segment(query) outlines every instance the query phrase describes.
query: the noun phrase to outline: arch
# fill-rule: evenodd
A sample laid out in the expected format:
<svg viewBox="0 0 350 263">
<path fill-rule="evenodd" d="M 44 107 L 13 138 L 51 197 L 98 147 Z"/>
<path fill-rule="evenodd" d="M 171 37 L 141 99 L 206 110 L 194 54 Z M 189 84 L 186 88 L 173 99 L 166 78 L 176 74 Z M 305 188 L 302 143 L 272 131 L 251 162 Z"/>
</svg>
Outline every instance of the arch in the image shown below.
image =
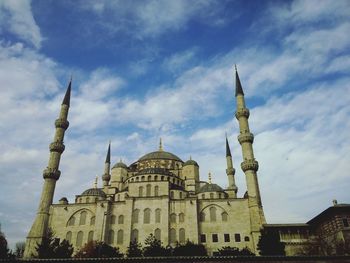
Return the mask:
<svg viewBox="0 0 350 263">
<path fill-rule="evenodd" d="M 82 211 L 80 214 L 79 226 L 80 225 L 85 225 L 86 224 L 86 220 L 87 212 L 86 211 Z"/>
<path fill-rule="evenodd" d="M 210 193 L 210 199 L 214 199 L 214 193 Z"/>
<path fill-rule="evenodd" d="M 161 176 L 161 181 L 164 181 L 164 176 Z"/>
<path fill-rule="evenodd" d="M 94 231 L 89 231 L 88 236 L 88 242 L 93 240 L 93 237 Z"/>
<path fill-rule="evenodd" d="M 180 213 L 179 216 L 179 222 L 182 222 L 180 223 L 184 222 L 184 213 Z"/>
<path fill-rule="evenodd" d="M 155 228 L 154 234 L 155 238 L 160 241 L 161 239 L 161 231 L 158 227 L 156 230 Z"/>
<path fill-rule="evenodd" d="M 86 199 L 86 203 L 89 203 L 90 202 L 90 198 L 88 196 Z"/>
<path fill-rule="evenodd" d="M 117 244 L 123 244 L 123 235 L 124 237 L 123 231 L 121 228 L 119 231 L 118 229 L 117 236 Z"/>
<path fill-rule="evenodd" d="M 144 211 L 143 223 L 145 224 L 149 224 L 150 222 L 151 210 L 148 208 L 147 207 Z"/>
<path fill-rule="evenodd" d="M 176 230 L 173 228 L 171 228 L 170 231 L 170 243 L 176 243 Z"/>
<path fill-rule="evenodd" d="M 111 245 L 112 244 L 114 243 L 114 231 L 113 230 L 109 230 L 108 233 L 107 239 L 107 243 Z"/>
<path fill-rule="evenodd" d="M 181 192 L 179 192 L 179 198 L 182 199 L 183 197 L 183 193 Z"/>
<path fill-rule="evenodd" d="M 174 192 L 172 190 L 170 193 L 170 198 L 174 198 Z"/>
<path fill-rule="evenodd" d="M 222 216 L 222 220 L 223 222 L 227 222 L 228 220 L 228 214 L 225 212 L 224 212 L 220 215 Z"/>
<path fill-rule="evenodd" d="M 158 180 L 158 176 L 156 174 L 154 177 L 154 181 L 157 181 Z"/>
<path fill-rule="evenodd" d="M 66 234 L 66 238 L 65 239 L 70 243 L 71 243 L 72 237 L 72 232 L 70 231 L 69 230 Z"/>
<path fill-rule="evenodd" d="M 147 178 L 147 181 L 151 181 L 152 176 L 151 178 L 150 174 Z"/>
<path fill-rule="evenodd" d="M 82 245 L 83 241 L 83 232 L 81 231 L 80 230 L 77 234 L 76 242 L 76 246 L 79 247 Z"/>
<path fill-rule="evenodd" d="M 140 186 L 139 189 L 139 196 L 142 197 L 143 195 L 143 186 Z"/>
<path fill-rule="evenodd" d="M 151 184 L 147 184 L 146 187 L 146 196 L 149 196 L 147 197 L 151 196 Z"/>
<path fill-rule="evenodd" d="M 216 207 L 212 206 L 212 208 L 211 206 L 209 210 L 210 212 L 210 220 L 211 222 L 215 222 L 216 220 L 216 209 L 217 211 Z"/>
<path fill-rule="evenodd" d="M 202 199 L 205 199 L 205 194 L 203 194 L 201 195 Z"/>
<path fill-rule="evenodd" d="M 118 218 L 118 224 L 124 224 L 124 216 L 122 215 L 121 214 Z"/>
<path fill-rule="evenodd" d="M 200 215 L 200 220 L 201 222 L 205 222 L 205 218 L 206 216 L 204 212 L 201 212 Z"/>
<path fill-rule="evenodd" d="M 95 216 L 92 216 L 90 219 L 90 225 L 95 225 Z"/>
<path fill-rule="evenodd" d="M 185 229 L 184 228 L 180 228 L 179 233 L 179 243 L 185 243 Z"/>
<path fill-rule="evenodd" d="M 155 210 L 155 223 L 160 223 L 161 221 L 161 208 L 160 210 L 159 208 Z"/>
<path fill-rule="evenodd" d="M 155 186 L 154 191 L 154 195 L 157 196 L 159 195 L 159 186 Z"/>
<path fill-rule="evenodd" d="M 139 209 L 135 209 L 133 212 L 133 223 L 138 223 L 139 221 Z"/>
<path fill-rule="evenodd" d="M 136 177 L 135 181 L 138 182 L 139 181 L 139 177 Z"/>
<path fill-rule="evenodd" d="M 134 241 L 138 242 L 138 230 L 137 229 L 133 229 L 131 233 L 131 240 Z"/>
<path fill-rule="evenodd" d="M 75 217 L 73 216 L 68 220 L 67 225 L 68 226 L 74 226 L 75 222 Z"/>
<path fill-rule="evenodd" d="M 173 212 L 170 216 L 170 222 L 172 223 L 176 223 L 176 214 L 174 213 Z"/>
<path fill-rule="evenodd" d="M 145 176 L 141 176 L 141 181 L 145 181 Z"/>
<path fill-rule="evenodd" d="M 116 220 L 116 216 L 115 215 L 111 215 L 110 220 L 110 224 L 115 224 Z"/>
</svg>

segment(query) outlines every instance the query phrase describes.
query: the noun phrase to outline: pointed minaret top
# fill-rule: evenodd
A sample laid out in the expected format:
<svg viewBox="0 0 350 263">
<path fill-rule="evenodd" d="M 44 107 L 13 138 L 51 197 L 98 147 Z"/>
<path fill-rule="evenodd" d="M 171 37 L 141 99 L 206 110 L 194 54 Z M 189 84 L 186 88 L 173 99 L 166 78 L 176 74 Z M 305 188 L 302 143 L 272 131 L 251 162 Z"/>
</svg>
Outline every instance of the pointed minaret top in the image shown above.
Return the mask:
<svg viewBox="0 0 350 263">
<path fill-rule="evenodd" d="M 162 140 L 162 138 L 160 138 L 159 145 L 159 151 L 163 151 Z"/>
<path fill-rule="evenodd" d="M 212 184 L 212 179 L 211 172 L 209 172 L 208 177 L 209 184 Z"/>
<path fill-rule="evenodd" d="M 63 100 L 62 105 L 65 105 L 70 106 L 70 102 L 71 88 L 72 78 L 71 78 L 67 89 Z"/>
<path fill-rule="evenodd" d="M 94 187 L 96 190 L 98 183 L 98 176 L 96 176 L 94 183 Z"/>
<path fill-rule="evenodd" d="M 237 69 L 236 65 L 235 64 L 235 68 L 236 82 L 236 87 L 235 96 L 240 95 L 238 94 L 244 95 L 244 94 L 240 80 Z"/>
<path fill-rule="evenodd" d="M 111 142 L 109 142 L 109 144 L 106 158 L 105 163 L 109 163 L 110 165 L 110 161 L 111 149 Z"/>
<path fill-rule="evenodd" d="M 231 157 L 232 157 L 229 144 L 228 142 L 227 135 L 226 136 L 226 157 L 230 156 Z"/>
</svg>

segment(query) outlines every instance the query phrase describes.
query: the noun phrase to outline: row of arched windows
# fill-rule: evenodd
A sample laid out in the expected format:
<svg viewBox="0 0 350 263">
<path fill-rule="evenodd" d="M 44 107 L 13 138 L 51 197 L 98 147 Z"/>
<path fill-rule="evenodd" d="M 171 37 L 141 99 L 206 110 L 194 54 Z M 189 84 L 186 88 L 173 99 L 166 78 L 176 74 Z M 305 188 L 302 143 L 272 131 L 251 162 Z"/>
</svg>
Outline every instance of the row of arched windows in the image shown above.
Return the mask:
<svg viewBox="0 0 350 263">
<path fill-rule="evenodd" d="M 171 244 L 173 244 L 177 242 L 178 241 L 180 243 L 185 243 L 186 238 L 185 234 L 185 230 L 184 228 L 180 228 L 179 230 L 178 239 L 177 238 L 177 234 L 176 229 L 172 228 L 170 230 L 170 236 L 169 240 Z"/>
<path fill-rule="evenodd" d="M 201 194 L 201 199 L 203 199 L 210 198 L 208 199 L 220 198 L 218 199 L 226 198 L 226 195 L 223 193 L 219 193 L 213 194 L 215 193 L 209 193 L 209 197 L 208 194 L 203 194 L 205 193 Z"/>
<path fill-rule="evenodd" d="M 123 215 L 119 215 L 118 218 L 118 224 L 124 224 L 124 217 Z M 110 224 L 115 224 L 116 222 L 116 217 L 115 215 L 111 215 L 110 220 Z"/>
<path fill-rule="evenodd" d="M 79 221 L 78 225 L 84 225 L 88 224 L 93 225 L 95 224 L 95 216 L 92 216 L 88 221 L 87 216 L 87 212 L 85 211 L 80 212 Z M 74 226 L 76 223 L 76 218 L 77 217 L 73 216 L 68 220 L 67 226 Z"/>
<path fill-rule="evenodd" d="M 114 244 L 115 242 L 115 235 L 114 230 L 109 230 L 107 239 L 107 243 L 110 244 Z M 121 229 L 117 231 L 117 238 L 116 243 L 119 244 L 123 244 L 124 234 L 123 230 Z"/>
<path fill-rule="evenodd" d="M 154 175 L 152 180 L 152 176 L 150 174 L 147 178 L 147 181 L 170 181 L 170 182 L 175 184 L 184 186 L 184 182 L 180 179 L 177 179 L 170 176 L 162 176 Z M 132 178 L 128 181 L 131 182 L 142 182 L 146 181 L 146 177 L 144 176 L 140 176 L 142 177 L 136 176 L 138 177 Z"/>
<path fill-rule="evenodd" d="M 175 213 L 171 213 L 173 214 L 170 214 L 170 222 L 172 223 L 176 223 L 177 221 L 177 215 Z M 185 221 L 185 215 L 182 213 L 181 212 L 178 216 L 178 222 L 181 223 Z"/>
<path fill-rule="evenodd" d="M 80 231 L 77 233 L 75 245 L 78 247 L 82 246 L 83 245 L 84 233 L 83 231 Z M 66 233 L 66 237 L 65 239 L 70 243 L 72 243 L 72 233 L 73 232 L 69 231 Z M 93 231 L 89 231 L 88 233 L 87 242 L 92 241 L 93 239 L 94 232 Z"/>
<path fill-rule="evenodd" d="M 200 221 L 203 222 L 207 221 L 214 222 L 218 221 L 217 220 L 217 211 L 216 207 L 211 207 L 209 210 L 209 220 L 208 220 L 207 215 L 203 212 L 200 213 Z M 221 221 L 223 222 L 227 222 L 228 220 L 228 214 L 226 212 L 222 212 L 221 215 Z"/>
<path fill-rule="evenodd" d="M 131 240 L 133 241 L 137 241 L 138 243 L 139 239 L 139 231 L 137 229 L 133 229 L 131 233 Z M 161 230 L 158 228 L 154 230 L 154 237 L 158 240 L 160 241 L 161 239 Z"/>
<path fill-rule="evenodd" d="M 149 197 L 150 196 L 152 195 L 151 191 L 152 187 L 150 184 L 147 184 L 146 187 L 146 191 L 145 196 Z M 154 189 L 153 195 L 156 196 L 160 195 L 159 194 L 159 186 L 155 186 Z M 144 188 L 145 187 L 141 186 L 139 188 L 139 195 L 140 197 L 144 196 Z"/>
<path fill-rule="evenodd" d="M 151 209 L 147 208 L 143 210 L 143 222 L 144 224 L 148 224 L 151 223 Z M 140 211 L 139 209 L 135 209 L 133 212 L 132 218 L 132 222 L 135 223 L 140 223 L 139 218 Z M 156 223 L 160 223 L 161 221 L 161 209 L 156 209 L 154 213 L 154 222 Z"/>
</svg>

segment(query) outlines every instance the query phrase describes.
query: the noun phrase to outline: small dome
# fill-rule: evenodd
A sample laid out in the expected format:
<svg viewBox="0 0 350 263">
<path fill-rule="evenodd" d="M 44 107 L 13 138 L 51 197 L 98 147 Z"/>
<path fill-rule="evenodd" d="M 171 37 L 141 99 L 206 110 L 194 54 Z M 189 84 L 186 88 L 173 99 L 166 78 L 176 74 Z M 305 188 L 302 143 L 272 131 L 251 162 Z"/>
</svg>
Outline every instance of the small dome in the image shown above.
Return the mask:
<svg viewBox="0 0 350 263">
<path fill-rule="evenodd" d="M 117 163 L 112 167 L 112 169 L 117 168 L 122 168 L 127 169 L 128 168 L 126 164 L 125 164 L 121 161 Z"/>
<path fill-rule="evenodd" d="M 173 154 L 169 152 L 163 151 L 156 151 L 147 154 L 141 157 L 138 161 L 152 160 L 155 159 L 171 160 L 175 160 L 181 162 L 183 162 L 180 158 Z"/>
<path fill-rule="evenodd" d="M 106 195 L 101 189 L 97 188 L 91 188 L 86 190 L 80 195 L 85 196 L 97 196 L 106 198 Z"/>
<path fill-rule="evenodd" d="M 199 193 L 208 192 L 224 192 L 224 191 L 221 187 L 216 184 L 207 184 L 203 186 L 199 189 Z"/>
<path fill-rule="evenodd" d="M 63 197 L 59 200 L 59 204 L 68 204 L 68 199 L 65 197 Z"/>
<path fill-rule="evenodd" d="M 190 165 L 194 165 L 198 167 L 199 167 L 198 163 L 195 161 L 191 159 L 187 161 L 186 161 L 183 166 Z"/>
</svg>

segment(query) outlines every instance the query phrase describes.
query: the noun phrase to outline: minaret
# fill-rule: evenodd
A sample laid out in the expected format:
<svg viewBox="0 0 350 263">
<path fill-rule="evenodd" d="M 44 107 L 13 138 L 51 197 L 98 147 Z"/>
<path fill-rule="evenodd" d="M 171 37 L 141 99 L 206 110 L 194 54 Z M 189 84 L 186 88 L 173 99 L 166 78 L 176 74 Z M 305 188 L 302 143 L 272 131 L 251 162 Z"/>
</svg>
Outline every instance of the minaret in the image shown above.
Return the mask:
<svg viewBox="0 0 350 263">
<path fill-rule="evenodd" d="M 61 173 L 59 169 L 60 158 L 65 148 L 63 141 L 65 132 L 69 125 L 67 118 L 70 104 L 71 84 L 72 80 L 70 80 L 69 84 L 62 103 L 59 118 L 55 122 L 56 131 L 55 133 L 53 142 L 49 145 L 50 153 L 49 161 L 47 168 L 43 172 L 44 183 L 38 210 L 35 220 L 27 237 L 24 254 L 24 258 L 29 258 L 36 254 L 36 245 L 41 243 L 43 238 L 46 234 L 48 229 L 49 215 L 49 210 L 53 200 L 54 193 L 56 182 L 59 178 Z"/>
<path fill-rule="evenodd" d="M 239 133 L 238 140 L 242 149 L 243 161 L 241 164 L 241 168 L 245 174 L 248 194 L 248 201 L 250 213 L 251 221 L 251 229 L 253 237 L 254 247 L 256 247 L 260 235 L 260 231 L 262 224 L 266 223 L 263 211 L 261 200 L 260 193 L 257 176 L 257 171 L 259 166 L 257 162 L 254 157 L 253 147 L 254 135 L 250 132 L 248 120 L 250 113 L 248 109 L 245 104 L 244 94 L 237 70 L 237 67 L 235 71 L 236 81 L 236 90 L 235 94 L 236 98 L 236 105 L 237 107 L 235 115 L 239 123 L 240 135 Z"/>
<path fill-rule="evenodd" d="M 110 142 L 108 148 L 107 153 L 106 160 L 105 160 L 104 173 L 102 177 L 103 183 L 104 188 L 108 186 L 110 178 L 111 178 L 110 171 L 110 160 L 111 144 Z"/>
<path fill-rule="evenodd" d="M 228 187 L 226 192 L 229 194 L 229 197 L 236 198 L 238 189 L 235 183 L 235 179 L 234 174 L 235 176 L 235 170 L 233 166 L 232 156 L 231 153 L 227 137 L 226 135 L 226 156 L 227 166 L 226 173 L 228 177 L 229 186 Z"/>
</svg>

